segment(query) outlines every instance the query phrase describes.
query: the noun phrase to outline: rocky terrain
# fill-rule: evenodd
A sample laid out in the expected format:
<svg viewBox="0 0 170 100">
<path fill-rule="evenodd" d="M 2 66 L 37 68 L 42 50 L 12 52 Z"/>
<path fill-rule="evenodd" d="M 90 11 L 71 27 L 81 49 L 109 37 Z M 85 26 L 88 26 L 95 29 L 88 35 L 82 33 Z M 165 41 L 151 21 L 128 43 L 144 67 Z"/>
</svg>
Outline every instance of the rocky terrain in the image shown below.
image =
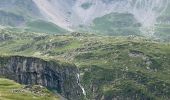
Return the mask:
<svg viewBox="0 0 170 100">
<path fill-rule="evenodd" d="M 170 0 L 0 0 L 0 100 L 170 100 L 170 18 Z"/>
<path fill-rule="evenodd" d="M 170 45 L 168 41 L 164 40 L 155 39 L 155 40 L 149 38 L 137 36 L 101 36 L 93 34 L 79 33 L 75 32 L 68 35 L 53 35 L 37 33 L 27 33 L 13 32 L 5 30 L 0 31 L 1 36 L 0 50 L 1 58 L 0 56 L 1 66 L 0 71 L 2 76 L 16 81 L 17 82 L 28 85 L 31 84 L 36 84 L 44 86 L 48 88 L 56 89 L 59 94 L 68 99 L 73 100 L 81 100 L 85 99 L 90 100 L 110 100 L 114 99 L 121 100 L 168 100 L 170 93 L 170 74 L 169 76 L 170 70 L 170 55 L 169 51 L 170 49 Z M 9 37 L 4 39 L 4 36 Z M 67 64 L 69 63 L 75 63 L 73 64 Z M 59 60 L 60 62 L 56 61 Z"/>
<path fill-rule="evenodd" d="M 41 85 L 51 90 L 56 91 L 66 98 L 67 98 L 70 100 L 79 100 L 84 97 L 83 92 L 80 86 L 81 86 L 79 82 L 78 75 L 79 74 L 78 70 L 74 65 L 63 63 L 57 63 L 57 61 L 45 61 L 41 59 L 29 57 L 17 56 L 6 57 L 4 56 L 2 57 L 0 57 L 0 76 L 3 77 L 13 80 L 21 84 L 30 85 Z"/>
<path fill-rule="evenodd" d="M 169 22 L 170 24 L 170 4 L 168 0 L 56 0 L 23 0 L 25 1 L 17 0 L 0 0 L 0 25 L 6 28 L 11 28 L 16 31 L 39 32 L 51 33 L 60 34 L 67 33 L 67 31 L 93 32 L 94 33 L 108 35 L 134 35 L 138 34 L 146 36 L 150 36 L 165 37 L 169 36 L 168 33 L 170 29 Z"/>
</svg>

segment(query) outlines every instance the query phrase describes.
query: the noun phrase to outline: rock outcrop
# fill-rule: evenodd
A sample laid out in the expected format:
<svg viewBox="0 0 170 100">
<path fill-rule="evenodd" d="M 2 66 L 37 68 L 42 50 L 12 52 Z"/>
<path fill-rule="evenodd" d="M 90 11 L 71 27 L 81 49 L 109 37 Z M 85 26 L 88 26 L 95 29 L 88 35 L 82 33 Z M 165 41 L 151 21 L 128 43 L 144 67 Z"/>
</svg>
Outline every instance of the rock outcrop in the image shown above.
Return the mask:
<svg viewBox="0 0 170 100">
<path fill-rule="evenodd" d="M 0 34 L 0 42 L 12 39 L 12 37 L 10 35 L 6 34 Z"/>
<path fill-rule="evenodd" d="M 29 85 L 41 85 L 53 90 L 57 90 L 58 94 L 59 93 L 66 98 L 70 100 L 80 100 L 84 97 L 83 92 L 79 84 L 80 83 L 77 83 L 78 78 L 77 76 L 78 70 L 75 65 L 73 65 L 65 63 L 61 63 L 57 61 L 51 60 L 46 61 L 38 58 L 29 57 L 17 56 L 12 56 L 8 57 L 0 57 L 0 76 L 14 80 L 19 83 Z"/>
</svg>

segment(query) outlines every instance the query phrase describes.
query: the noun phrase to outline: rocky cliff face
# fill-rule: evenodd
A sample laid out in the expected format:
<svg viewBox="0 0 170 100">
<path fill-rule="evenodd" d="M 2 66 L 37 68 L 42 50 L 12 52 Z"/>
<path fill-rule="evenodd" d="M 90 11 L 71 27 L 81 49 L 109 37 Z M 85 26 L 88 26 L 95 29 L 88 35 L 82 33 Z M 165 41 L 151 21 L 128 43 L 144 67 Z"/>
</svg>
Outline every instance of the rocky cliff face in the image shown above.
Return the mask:
<svg viewBox="0 0 170 100">
<path fill-rule="evenodd" d="M 41 59 L 29 57 L 15 56 L 11 56 L 13 57 L 0 57 L 0 75 L 1 77 L 5 77 L 16 81 L 19 83 L 29 85 L 34 85 L 36 84 L 41 85 L 53 90 L 57 90 L 58 94 L 59 93 L 66 98 L 70 100 L 80 100 L 83 96 L 83 92 L 80 86 L 80 84 L 78 80 L 78 75 L 77 77 L 78 70 L 74 65 L 66 64 L 62 64 L 58 62 L 54 61 L 46 61 Z"/>
</svg>

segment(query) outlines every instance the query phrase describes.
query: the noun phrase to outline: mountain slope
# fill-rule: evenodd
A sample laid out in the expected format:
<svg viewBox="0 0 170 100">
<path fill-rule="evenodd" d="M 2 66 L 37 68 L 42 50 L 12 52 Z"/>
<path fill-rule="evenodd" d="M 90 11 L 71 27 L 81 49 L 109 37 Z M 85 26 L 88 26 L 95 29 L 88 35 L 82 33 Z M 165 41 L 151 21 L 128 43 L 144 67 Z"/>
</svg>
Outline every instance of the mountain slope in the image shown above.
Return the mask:
<svg viewBox="0 0 170 100">
<path fill-rule="evenodd" d="M 47 33 L 60 34 L 65 34 L 69 31 L 63 29 L 63 28 L 60 27 L 53 23 L 41 20 L 34 20 L 36 21 L 27 22 L 26 25 L 27 27 L 25 29 L 26 31 L 35 32 L 43 32 Z"/>
<path fill-rule="evenodd" d="M 57 33 L 57 34 L 59 33 L 61 34 L 66 32 L 67 31 L 63 29 L 56 25 L 52 25 L 52 23 L 45 19 L 41 12 L 38 8 L 36 4 L 31 0 L 23 0 L 25 1 L 17 0 L 1 0 L 0 3 L 0 25 L 12 28 L 13 27 L 23 31 L 29 31 L 40 32 Z M 33 25 L 34 27 L 31 26 Z M 47 26 L 49 27 L 46 27 Z M 49 28 L 50 27 L 52 28 Z"/>
<path fill-rule="evenodd" d="M 126 13 L 113 13 L 109 14 L 99 18 L 96 18 L 93 23 L 95 23 L 90 27 L 92 27 L 92 31 L 93 29 L 96 33 L 100 34 L 101 33 L 112 35 L 126 35 L 124 36 L 129 35 L 140 35 L 140 30 L 141 24 L 137 21 L 136 20 L 132 14 Z"/>
<path fill-rule="evenodd" d="M 74 1 L 74 0 L 67 1 L 57 0 L 59 1 L 52 0 L 48 1 L 34 0 L 34 1 L 45 16 L 48 17 L 55 23 L 62 27 L 73 29 L 76 27 L 83 26 L 88 26 L 93 23 L 93 20 L 97 18 L 114 12 L 121 13 L 128 13 L 132 14 L 137 21 L 142 24 L 142 30 L 140 30 L 146 34 L 151 35 L 154 33 L 152 30 L 153 29 L 155 24 L 159 21 L 156 20 L 163 15 L 163 14 L 168 13 L 167 10 L 169 6 L 169 4 L 168 0 L 120 0 L 78 0 Z M 49 4 L 45 6 L 44 7 L 45 4 Z"/>
<path fill-rule="evenodd" d="M 157 40 L 146 39 L 146 37 L 127 36 L 122 37 L 106 36 L 99 36 L 91 34 L 75 33 L 70 34 L 72 35 L 52 35 L 36 33 L 16 33 L 8 31 L 2 31 L 0 37 L 0 50 L 1 48 L 0 54 L 7 55 L 20 55 L 37 57 L 45 59 L 55 59 L 66 62 L 74 63 L 78 66 L 80 73 L 80 82 L 82 86 L 82 91 L 87 99 L 93 99 L 98 100 L 102 99 L 107 100 L 115 99 L 124 100 L 147 100 L 145 99 L 154 100 L 168 100 L 170 95 L 169 86 L 170 88 L 170 65 L 170 54 L 169 52 L 170 48 L 170 44 L 167 42 L 160 42 Z"/>
<path fill-rule="evenodd" d="M 169 13 L 170 15 L 169 9 L 170 5 L 168 0 L 113 0 L 63 0 L 28 0 L 21 1 L 19 0 L 1 0 L 0 3 L 0 13 L 1 15 L 0 20 L 0 24 L 2 25 L 19 26 L 23 26 L 28 22 L 37 20 L 41 20 L 45 21 L 44 26 L 47 26 L 46 23 L 50 22 L 56 24 L 57 26 L 69 31 L 82 31 L 91 32 L 100 31 L 100 28 L 95 28 L 95 30 L 93 30 L 92 26 L 98 21 L 97 23 L 104 21 L 103 23 L 110 23 L 101 19 L 104 18 L 107 14 L 108 16 L 113 13 L 117 13 L 124 14 L 128 13 L 132 15 L 136 22 L 141 24 L 142 25 L 136 29 L 135 28 L 135 33 L 138 28 L 139 28 L 140 32 L 144 34 L 144 35 L 151 36 L 157 34 L 158 32 L 162 33 L 166 33 L 168 32 L 164 32 L 170 28 L 164 27 L 163 26 L 168 24 L 169 20 Z M 105 28 L 104 27 L 102 32 L 107 32 L 104 34 L 110 34 L 110 33 L 115 30 Z M 132 33 L 134 33 L 132 28 L 131 27 L 128 29 Z M 108 18 L 110 21 L 114 23 L 114 20 Z M 117 31 L 125 31 L 124 29 L 120 29 Z M 47 33 L 48 29 L 44 31 Z M 113 18 L 116 15 L 112 15 Z M 111 26 L 109 26 L 115 28 L 117 27 Z M 120 23 L 117 24 L 121 24 L 121 21 Z M 37 31 L 38 29 L 34 30 Z M 10 20 L 5 20 L 8 19 Z"/>
</svg>

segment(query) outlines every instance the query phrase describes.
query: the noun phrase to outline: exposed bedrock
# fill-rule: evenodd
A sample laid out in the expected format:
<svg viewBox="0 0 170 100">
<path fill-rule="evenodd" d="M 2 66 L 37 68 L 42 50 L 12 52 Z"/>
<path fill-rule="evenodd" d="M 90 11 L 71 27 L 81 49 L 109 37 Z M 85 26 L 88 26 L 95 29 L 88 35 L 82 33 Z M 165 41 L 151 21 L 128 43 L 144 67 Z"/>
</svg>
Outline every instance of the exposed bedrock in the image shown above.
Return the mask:
<svg viewBox="0 0 170 100">
<path fill-rule="evenodd" d="M 83 92 L 80 86 L 80 83 L 77 82 L 78 78 L 77 76 L 78 70 L 75 65 L 70 64 L 66 63 L 62 63 L 57 61 L 51 60 L 46 61 L 38 58 L 29 57 L 17 56 L 11 56 L 9 57 L 0 57 L 0 76 L 3 77 L 5 77 L 14 80 L 19 83 L 29 85 L 41 85 L 53 90 L 57 90 L 58 94 L 59 93 L 66 98 L 70 100 L 79 100 L 83 98 L 84 97 Z"/>
</svg>

